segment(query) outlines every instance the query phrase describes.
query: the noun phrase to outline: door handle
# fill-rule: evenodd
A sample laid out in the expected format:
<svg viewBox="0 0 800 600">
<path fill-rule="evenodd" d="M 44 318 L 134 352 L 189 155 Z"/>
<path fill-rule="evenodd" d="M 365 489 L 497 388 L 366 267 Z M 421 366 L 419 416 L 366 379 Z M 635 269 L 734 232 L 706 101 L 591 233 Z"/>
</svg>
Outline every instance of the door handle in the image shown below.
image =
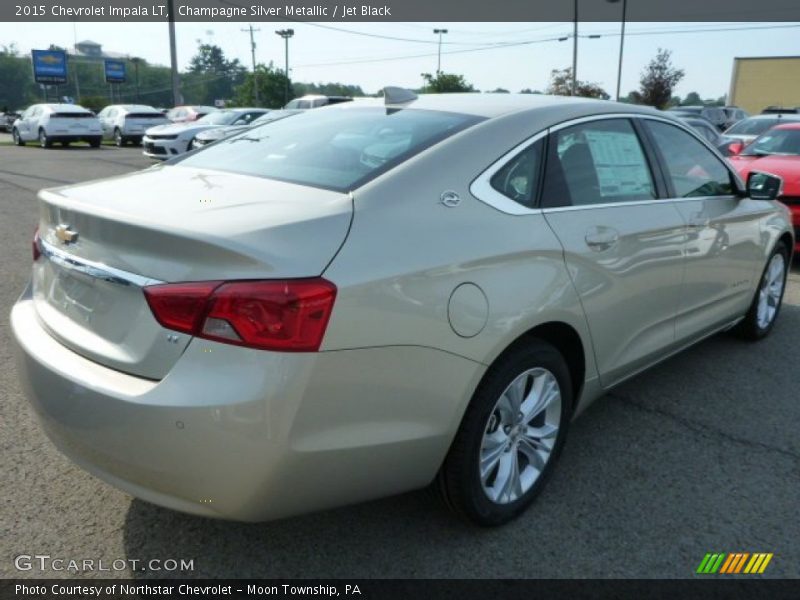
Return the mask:
<svg viewBox="0 0 800 600">
<path fill-rule="evenodd" d="M 607 250 L 614 246 L 619 241 L 619 232 L 612 228 L 599 226 L 590 228 L 586 233 L 584 238 L 587 245 L 594 251 L 599 252 Z"/>
</svg>

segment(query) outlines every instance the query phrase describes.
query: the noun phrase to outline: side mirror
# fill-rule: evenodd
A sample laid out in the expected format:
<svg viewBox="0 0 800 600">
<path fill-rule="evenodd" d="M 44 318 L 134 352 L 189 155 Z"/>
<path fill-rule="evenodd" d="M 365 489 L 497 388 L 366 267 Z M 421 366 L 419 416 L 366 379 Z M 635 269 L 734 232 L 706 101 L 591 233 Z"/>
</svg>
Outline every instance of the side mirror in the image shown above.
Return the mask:
<svg viewBox="0 0 800 600">
<path fill-rule="evenodd" d="M 736 140 L 724 144 L 720 147 L 726 155 L 731 156 L 735 156 L 741 153 L 744 148 L 744 143 L 740 141 Z"/>
<path fill-rule="evenodd" d="M 749 197 L 755 200 L 774 200 L 782 194 L 783 188 L 783 179 L 775 175 L 763 172 L 753 171 L 748 175 L 747 182 L 747 192 Z"/>
</svg>

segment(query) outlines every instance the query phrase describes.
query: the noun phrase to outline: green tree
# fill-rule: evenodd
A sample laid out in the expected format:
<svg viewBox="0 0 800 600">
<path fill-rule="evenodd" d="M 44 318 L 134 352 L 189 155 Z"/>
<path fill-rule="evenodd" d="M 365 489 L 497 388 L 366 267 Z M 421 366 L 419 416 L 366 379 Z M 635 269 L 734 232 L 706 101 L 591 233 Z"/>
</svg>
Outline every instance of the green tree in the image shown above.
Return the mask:
<svg viewBox="0 0 800 600">
<path fill-rule="evenodd" d="M 685 72 L 681 69 L 675 68 L 672 64 L 670 51 L 659 48 L 656 56 L 647 66 L 641 74 L 639 91 L 631 93 L 636 103 L 656 107 L 662 109 L 666 108 L 669 104 L 674 87 L 683 79 Z"/>
<path fill-rule="evenodd" d="M 546 94 L 568 96 L 572 95 L 572 68 L 566 68 L 564 69 L 554 69 L 551 73 L 550 82 Z M 610 98 L 609 94 L 605 90 L 595 83 L 578 80 L 575 87 L 575 95 L 580 97 L 597 98 L 606 100 Z"/>
<path fill-rule="evenodd" d="M 700 105 L 703 103 L 700 96 L 697 92 L 693 91 L 687 94 L 685 98 L 680 102 L 680 105 L 685 106 Z"/>
<path fill-rule="evenodd" d="M 35 101 L 37 97 L 37 89 L 33 81 L 30 58 L 19 56 L 16 48 L 13 44 L 9 46 L 0 46 L 0 89 L 0 110 L 7 107 L 10 111 L 24 108 Z"/>
<path fill-rule="evenodd" d="M 286 83 L 287 79 L 283 71 L 274 67 L 273 63 L 257 65 L 257 75 L 260 104 L 269 108 L 281 108 L 284 104 Z M 235 89 L 234 103 L 239 106 L 252 106 L 255 102 L 253 73 L 247 73 L 242 84 Z M 291 81 L 289 81 L 289 99 L 294 97 Z"/>
<path fill-rule="evenodd" d="M 502 93 L 506 94 L 510 93 L 510 91 L 504 88 L 499 87 L 487 93 Z"/>
<path fill-rule="evenodd" d="M 193 102 L 204 104 L 211 104 L 218 99 L 231 99 L 234 95 L 234 90 L 237 85 L 241 85 L 244 81 L 246 69 L 237 59 L 228 60 L 221 48 L 215 45 L 201 43 L 198 47 L 198 53 L 191 58 L 188 72 L 182 77 L 185 90 L 185 96 Z"/>
<path fill-rule="evenodd" d="M 469 83 L 465 79 L 463 75 L 446 73 L 439 71 L 434 75 L 427 73 L 421 74 L 426 83 L 421 91 L 424 93 L 446 93 L 469 92 L 474 92 L 475 88 Z"/>
<path fill-rule="evenodd" d="M 334 96 L 363 97 L 365 94 L 361 87 L 357 85 L 338 83 L 339 82 L 319 83 L 299 83 L 293 83 L 294 92 L 296 96 L 301 96 L 311 94 Z"/>
</svg>

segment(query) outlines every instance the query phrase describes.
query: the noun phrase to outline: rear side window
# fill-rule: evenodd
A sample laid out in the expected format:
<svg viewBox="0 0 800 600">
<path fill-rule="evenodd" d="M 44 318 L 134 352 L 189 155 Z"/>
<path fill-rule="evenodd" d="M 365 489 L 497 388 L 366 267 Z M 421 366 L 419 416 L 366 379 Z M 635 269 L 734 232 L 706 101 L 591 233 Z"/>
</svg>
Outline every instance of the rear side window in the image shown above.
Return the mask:
<svg viewBox="0 0 800 600">
<path fill-rule="evenodd" d="M 649 165 L 637 135 L 630 122 L 625 119 L 611 119 L 578 124 L 552 133 L 549 140 L 546 171 L 542 195 L 542 207 L 589 205 L 656 199 L 656 191 Z"/>
<path fill-rule="evenodd" d="M 533 206 L 543 158 L 544 140 L 539 140 L 514 157 L 492 176 L 490 183 L 493 189 L 514 201 L 529 207 Z"/>
<path fill-rule="evenodd" d="M 330 110 L 310 111 L 253 128 L 208 147 L 204 151 L 177 161 L 181 165 L 247 174 L 340 191 L 349 191 L 448 137 L 483 119 L 475 116 L 455 113 L 412 109 L 392 110 L 365 107 L 345 110 Z"/>
<path fill-rule="evenodd" d="M 672 185 L 675 196 L 679 198 L 730 195 L 734 190 L 731 174 L 718 157 L 704 145 L 688 133 L 673 125 L 661 122 L 646 120 L 645 125 L 650 132 L 666 166 L 667 176 Z"/>
</svg>

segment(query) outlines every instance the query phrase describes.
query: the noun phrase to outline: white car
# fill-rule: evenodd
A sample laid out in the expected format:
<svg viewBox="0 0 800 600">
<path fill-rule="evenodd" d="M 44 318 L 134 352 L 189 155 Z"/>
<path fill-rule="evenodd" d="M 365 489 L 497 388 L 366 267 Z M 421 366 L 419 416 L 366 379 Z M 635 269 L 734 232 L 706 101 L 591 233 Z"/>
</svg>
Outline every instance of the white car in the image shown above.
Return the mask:
<svg viewBox="0 0 800 600">
<path fill-rule="evenodd" d="M 153 159 L 164 160 L 184 153 L 192 149 L 195 136 L 201 132 L 214 128 L 229 126 L 247 125 L 268 112 L 268 109 L 252 108 L 238 108 L 215 111 L 193 122 L 187 123 L 175 123 L 157 126 L 146 130 L 143 140 L 144 149 L 143 154 Z"/>
<path fill-rule="evenodd" d="M 154 126 L 170 123 L 165 114 L 150 106 L 126 104 L 124 105 L 114 105 L 106 106 L 98 115 L 103 132 L 103 137 L 107 139 L 113 139 L 119 148 L 130 142 L 140 144 L 145 131 Z"/>
<path fill-rule="evenodd" d="M 56 141 L 66 147 L 72 142 L 83 141 L 87 142 L 93 147 L 99 147 L 102 141 L 102 131 L 100 123 L 94 113 L 78 105 L 70 104 L 36 104 L 29 107 L 14 123 L 12 129 L 12 134 L 15 144 L 21 146 L 27 142 L 38 141 L 42 148 L 50 148 Z"/>
</svg>

